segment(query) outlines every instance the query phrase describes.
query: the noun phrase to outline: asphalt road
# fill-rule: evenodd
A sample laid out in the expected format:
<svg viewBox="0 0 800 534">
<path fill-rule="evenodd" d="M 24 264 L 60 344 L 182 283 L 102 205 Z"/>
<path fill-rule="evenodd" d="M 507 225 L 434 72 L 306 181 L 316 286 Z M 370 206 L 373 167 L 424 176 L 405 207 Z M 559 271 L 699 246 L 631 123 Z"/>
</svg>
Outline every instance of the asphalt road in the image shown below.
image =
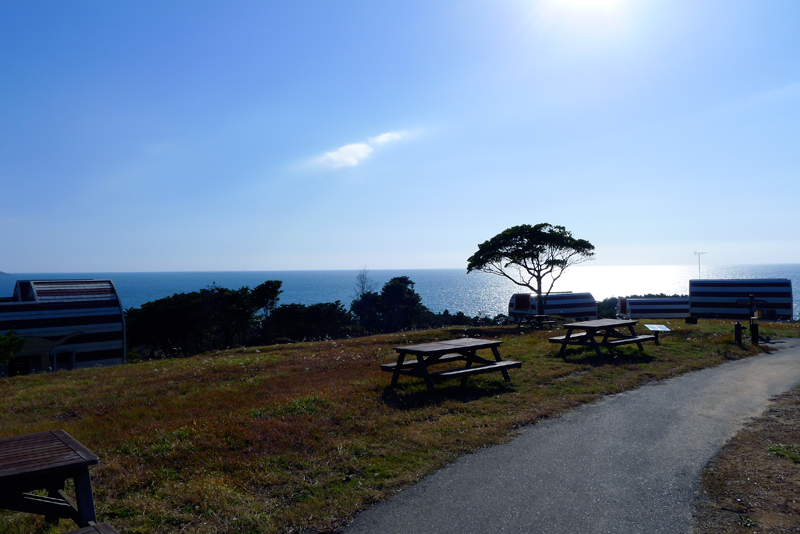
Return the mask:
<svg viewBox="0 0 800 534">
<path fill-rule="evenodd" d="M 342 532 L 346 534 L 369 533 L 460 533 L 690 533 L 692 529 L 692 507 L 704 466 L 747 420 L 764 412 L 770 398 L 800 384 L 800 340 L 772 343 L 782 349 L 772 354 L 736 361 L 610 397 L 522 430 L 512 442 L 471 454 L 357 516 Z"/>
</svg>

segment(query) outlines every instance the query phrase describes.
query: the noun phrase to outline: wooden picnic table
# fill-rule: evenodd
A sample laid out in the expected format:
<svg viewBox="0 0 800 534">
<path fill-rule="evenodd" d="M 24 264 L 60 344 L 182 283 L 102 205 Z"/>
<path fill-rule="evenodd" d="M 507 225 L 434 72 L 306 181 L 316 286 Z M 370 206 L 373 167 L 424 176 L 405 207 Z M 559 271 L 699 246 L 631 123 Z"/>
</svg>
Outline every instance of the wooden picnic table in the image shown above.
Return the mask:
<svg viewBox="0 0 800 534">
<path fill-rule="evenodd" d="M 96 514 L 88 466 L 98 464 L 98 457 L 64 431 L 54 430 L 0 439 L 0 508 L 26 513 L 44 515 L 48 522 L 56 521 L 60 518 L 73 519 L 81 528 L 95 526 Z M 75 494 L 74 502 L 63 490 L 68 479 L 74 480 Z M 30 493 L 35 490 L 47 490 L 47 497 Z"/>
<path fill-rule="evenodd" d="M 502 341 L 476 339 L 472 338 L 462 338 L 451 340 L 395 347 L 398 357 L 396 362 L 381 365 L 382 370 L 393 373 L 390 387 L 395 387 L 401 375 L 423 378 L 430 396 L 435 397 L 433 381 L 438 380 L 461 378 L 463 386 L 469 376 L 492 372 L 501 372 L 506 381 L 510 381 L 508 369 L 521 367 L 521 361 L 503 361 L 498 349 Z M 454 361 L 465 361 L 465 367 L 429 373 L 429 366 Z M 477 355 L 476 351 L 490 349 L 495 360 L 485 359 Z M 404 359 L 410 354 L 417 359 L 409 360 Z"/>
<path fill-rule="evenodd" d="M 600 319 L 571 323 L 567 323 L 563 325 L 568 330 L 566 335 L 549 338 L 549 342 L 562 344 L 557 356 L 562 356 L 568 345 L 576 345 L 591 346 L 602 361 L 603 357 L 601 347 L 611 348 L 622 345 L 635 343 L 640 350 L 644 350 L 642 342 L 654 340 L 654 335 L 637 335 L 634 328 L 638 321 L 634 320 L 610 319 Z M 627 329 L 629 333 L 624 333 L 617 329 Z M 584 330 L 576 334 L 575 330 Z"/>
</svg>

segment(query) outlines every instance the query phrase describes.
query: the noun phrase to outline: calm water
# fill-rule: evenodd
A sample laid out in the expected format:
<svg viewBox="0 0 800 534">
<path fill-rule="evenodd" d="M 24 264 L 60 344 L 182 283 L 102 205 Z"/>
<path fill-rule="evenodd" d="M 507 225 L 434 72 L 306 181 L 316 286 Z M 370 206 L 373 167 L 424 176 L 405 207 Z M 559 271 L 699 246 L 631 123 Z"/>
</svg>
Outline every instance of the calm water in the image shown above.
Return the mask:
<svg viewBox="0 0 800 534">
<path fill-rule="evenodd" d="M 315 303 L 341 301 L 347 308 L 353 299 L 357 270 L 336 271 L 157 272 L 153 273 L 30 273 L 0 276 L 0 296 L 11 296 L 16 279 L 92 278 L 113 280 L 125 308 L 137 307 L 144 303 L 177 293 L 196 291 L 212 284 L 234 289 L 244 286 L 254 287 L 267 280 L 281 280 L 283 291 L 278 304 L 295 303 L 309 305 Z M 368 272 L 377 291 L 394 276 L 407 276 L 412 280 L 425 305 L 434 312 L 448 310 L 453 313 L 461 311 L 470 316 L 481 314 L 491 316 L 506 312 L 509 296 L 518 290 L 516 286 L 500 277 L 478 273 L 466 274 L 465 269 L 408 270 L 372 270 Z M 554 291 L 591 292 L 598 301 L 610 297 L 649 293 L 688 294 L 689 280 L 698 278 L 698 266 L 605 266 L 579 265 L 569 270 L 556 284 Z M 800 264 L 702 267 L 702 278 L 789 278 L 793 281 L 795 318 L 800 317 Z"/>
</svg>

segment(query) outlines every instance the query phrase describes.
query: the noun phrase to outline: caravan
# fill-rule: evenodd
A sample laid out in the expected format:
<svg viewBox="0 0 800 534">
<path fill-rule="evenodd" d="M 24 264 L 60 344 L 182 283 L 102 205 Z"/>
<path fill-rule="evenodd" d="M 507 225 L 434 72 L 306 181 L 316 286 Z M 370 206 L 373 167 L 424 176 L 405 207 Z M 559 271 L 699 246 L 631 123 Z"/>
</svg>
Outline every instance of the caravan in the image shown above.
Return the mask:
<svg viewBox="0 0 800 534">
<path fill-rule="evenodd" d="M 689 316 L 689 297 L 664 297 L 642 298 L 629 298 L 621 297 L 618 300 L 617 311 L 617 317 L 628 319 L 653 318 L 678 318 L 682 319 Z"/>
<path fill-rule="evenodd" d="M 576 320 L 588 320 L 597 319 L 597 304 L 591 293 L 551 293 L 545 297 L 543 310 L 538 310 L 538 295 L 534 293 L 519 293 L 512 295 L 509 304 L 509 322 L 519 323 L 539 315 L 557 315 Z"/>
<path fill-rule="evenodd" d="M 727 279 L 705 280 L 690 280 L 690 318 L 694 320 L 700 318 L 712 318 L 746 320 L 753 316 L 770 320 L 793 320 L 793 297 L 791 279 Z"/>
<path fill-rule="evenodd" d="M 7 366 L 0 366 L 0 376 L 21 374 L 96 366 L 123 364 L 126 358 L 124 317 L 122 306 L 113 283 L 109 280 L 21 280 L 16 282 L 13 296 L 0 298 L 0 335 L 12 330 L 26 341 L 23 351 L 12 359 Z"/>
</svg>

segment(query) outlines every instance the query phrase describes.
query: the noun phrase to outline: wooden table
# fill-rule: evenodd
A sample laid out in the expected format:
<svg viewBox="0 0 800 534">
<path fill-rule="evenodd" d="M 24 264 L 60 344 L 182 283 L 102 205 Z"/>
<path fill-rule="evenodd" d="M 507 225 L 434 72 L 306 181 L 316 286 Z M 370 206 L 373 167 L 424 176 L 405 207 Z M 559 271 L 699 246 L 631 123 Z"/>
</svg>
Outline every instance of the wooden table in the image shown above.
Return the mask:
<svg viewBox="0 0 800 534">
<path fill-rule="evenodd" d="M 459 339 L 395 347 L 394 349 L 398 354 L 397 362 L 382 364 L 380 369 L 393 373 L 390 387 L 396 386 L 399 376 L 403 375 L 424 378 L 429 394 L 434 397 L 433 380 L 440 380 L 461 378 L 463 386 L 469 376 L 492 372 L 501 372 L 506 381 L 510 381 L 508 369 L 521 367 L 521 361 L 503 361 L 498 350 L 503 341 L 463 338 Z M 465 366 L 462 368 L 430 373 L 428 368 L 433 365 L 454 361 L 465 361 Z M 477 355 L 476 350 L 490 349 L 494 357 L 494 361 L 485 359 Z M 406 360 L 406 355 L 414 355 L 416 359 Z"/>
<path fill-rule="evenodd" d="M 81 527 L 90 527 L 97 521 L 88 466 L 98 464 L 98 457 L 61 429 L 0 439 L 0 508 L 21 512 L 44 515 L 47 521 L 56 521 L 60 518 L 72 519 Z M 75 501 L 64 493 L 65 482 L 72 478 L 75 488 Z M 35 490 L 47 490 L 48 497 L 28 493 Z"/>
<path fill-rule="evenodd" d="M 634 320 L 607 319 L 594 320 L 563 324 L 567 331 L 567 335 L 548 338 L 550 343 L 558 343 L 562 344 L 557 356 L 562 356 L 568 345 L 576 345 L 591 346 L 602 361 L 603 358 L 601 347 L 611 348 L 622 345 L 635 343 L 640 350 L 644 350 L 642 342 L 656 339 L 653 335 L 637 335 L 634 328 L 638 321 Z M 627 329 L 628 333 L 621 332 L 617 329 Z M 575 334 L 574 330 L 584 330 Z"/>
<path fill-rule="evenodd" d="M 542 315 L 523 315 L 519 316 L 518 328 L 521 328 L 523 322 L 527 322 L 532 326 L 536 328 L 553 327 L 556 323 L 552 316 L 548 314 L 544 314 Z"/>
</svg>

